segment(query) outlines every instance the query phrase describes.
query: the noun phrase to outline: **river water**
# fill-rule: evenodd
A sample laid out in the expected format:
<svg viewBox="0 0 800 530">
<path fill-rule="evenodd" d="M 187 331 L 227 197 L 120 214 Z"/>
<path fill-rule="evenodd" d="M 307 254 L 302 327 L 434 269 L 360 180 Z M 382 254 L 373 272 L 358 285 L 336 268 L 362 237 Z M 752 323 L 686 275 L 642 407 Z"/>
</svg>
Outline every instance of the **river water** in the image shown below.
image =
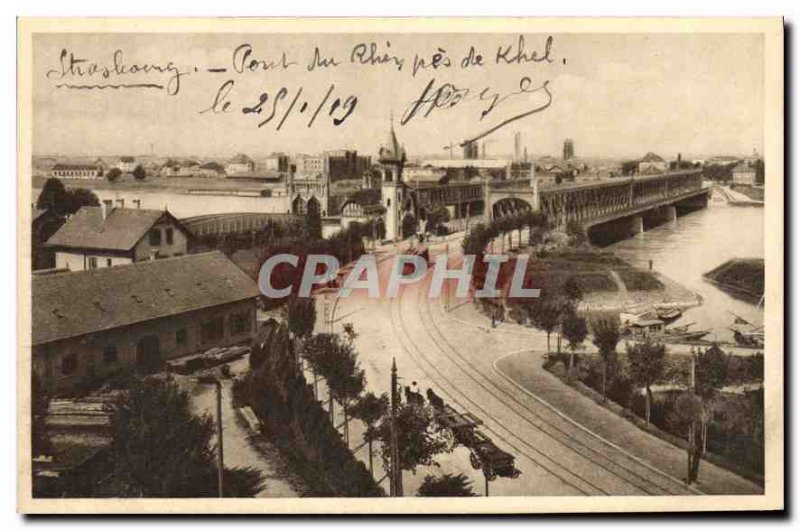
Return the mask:
<svg viewBox="0 0 800 530">
<path fill-rule="evenodd" d="M 167 209 L 178 219 L 208 214 L 237 213 L 287 213 L 290 201 L 285 197 L 248 197 L 217 195 L 193 195 L 166 190 L 124 189 L 91 189 L 102 200 L 115 200 L 124 199 L 126 207 L 133 207 L 133 200 L 137 199 L 141 201 L 141 208 L 150 209 Z M 41 189 L 33 189 L 33 196 L 38 197 Z"/>
<path fill-rule="evenodd" d="M 732 258 L 764 258 L 764 208 L 721 205 L 710 202 L 709 207 L 680 217 L 676 221 L 659 226 L 629 239 L 624 240 L 605 248 L 639 267 L 648 267 L 648 260 L 653 259 L 653 268 L 701 295 L 704 301 L 701 306 L 687 310 L 675 324 L 695 323 L 690 329 L 711 329 L 706 339 L 732 341 L 732 332 L 727 328 L 734 322 L 732 312 L 755 324 L 762 325 L 764 316 L 763 308 L 734 298 L 703 279 L 702 275 Z"/>
</svg>

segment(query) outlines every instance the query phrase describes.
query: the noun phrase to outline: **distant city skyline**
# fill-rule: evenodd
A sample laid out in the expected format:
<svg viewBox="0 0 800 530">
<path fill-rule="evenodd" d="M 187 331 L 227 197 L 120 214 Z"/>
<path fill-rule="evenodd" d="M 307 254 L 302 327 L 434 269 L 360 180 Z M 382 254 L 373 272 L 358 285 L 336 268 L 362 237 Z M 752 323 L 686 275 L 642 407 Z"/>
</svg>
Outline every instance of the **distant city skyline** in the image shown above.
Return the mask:
<svg viewBox="0 0 800 530">
<path fill-rule="evenodd" d="M 548 80 L 553 100 L 547 109 L 505 126 L 486 138 L 489 157 L 512 156 L 516 131 L 531 159 L 546 155 L 560 157 L 565 138 L 573 139 L 577 158 L 637 159 L 652 151 L 671 161 L 680 153 L 686 159 L 723 155 L 747 156 L 763 149 L 763 41 L 759 35 L 678 34 L 624 35 L 553 35 L 551 62 L 461 69 L 422 70 L 413 78 L 408 63 L 401 72 L 389 64 L 366 67 L 350 64 L 350 54 L 355 44 L 373 42 L 411 62 L 415 53 L 427 57 L 440 46 L 458 62 L 471 45 L 492 59 L 499 45 L 516 46 L 519 35 L 213 35 L 121 34 L 98 36 L 48 34 L 34 37 L 33 150 L 37 155 L 66 156 L 153 156 L 228 158 L 240 152 L 257 159 L 275 152 L 314 154 L 345 147 L 375 157 L 393 119 L 394 126 L 410 157 L 449 158 L 447 146 L 458 143 L 479 133 L 494 121 L 516 115 L 541 102 L 541 94 L 500 106 L 485 122 L 476 118 L 487 103 L 476 96 L 484 87 L 504 96 L 518 89 L 521 76 L 528 76 L 535 87 Z M 123 63 L 175 64 L 178 69 L 230 67 L 232 51 L 243 42 L 252 45 L 251 59 L 279 59 L 283 50 L 299 63 L 286 70 L 238 74 L 193 73 L 182 78 L 179 93 L 170 97 L 164 89 L 70 90 L 62 87 L 46 72 L 61 69 L 60 50 L 102 65 L 111 65 L 114 49 L 121 50 Z M 340 96 L 339 116 L 348 96 L 358 97 L 358 103 L 340 127 L 334 126 L 327 112 L 320 112 L 319 121 L 309 128 L 305 120 L 293 115 L 279 132 L 274 125 L 259 129 L 254 115 L 242 115 L 240 108 L 257 104 L 260 92 L 267 91 L 266 111 L 280 88 L 286 86 L 288 95 L 278 103 L 279 116 L 301 86 L 312 110 L 332 85 L 331 102 Z M 418 116 L 403 125 L 400 118 L 431 80 L 472 90 L 473 98 L 454 109 L 434 109 L 426 119 Z M 199 112 L 211 106 L 222 82 L 229 78 L 235 82 L 230 94 L 232 113 L 212 115 Z M 305 64 L 316 46 L 342 63 L 335 68 L 308 70 Z M 544 53 L 547 34 L 524 35 L 526 51 Z M 166 84 L 171 76 L 152 72 L 135 79 Z"/>
</svg>

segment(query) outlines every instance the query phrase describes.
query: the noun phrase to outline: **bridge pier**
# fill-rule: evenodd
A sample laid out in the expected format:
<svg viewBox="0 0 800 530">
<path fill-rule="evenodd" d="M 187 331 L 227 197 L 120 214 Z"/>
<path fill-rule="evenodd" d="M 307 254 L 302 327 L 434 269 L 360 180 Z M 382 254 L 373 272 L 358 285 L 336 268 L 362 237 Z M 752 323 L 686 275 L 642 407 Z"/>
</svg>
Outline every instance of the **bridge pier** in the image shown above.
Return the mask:
<svg viewBox="0 0 800 530">
<path fill-rule="evenodd" d="M 677 220 L 677 208 L 673 205 L 669 205 L 664 207 L 665 214 L 664 217 L 667 222 L 673 222 Z"/>
<path fill-rule="evenodd" d="M 642 216 L 637 215 L 631 218 L 631 234 L 636 235 L 644 232 L 644 220 Z"/>
</svg>

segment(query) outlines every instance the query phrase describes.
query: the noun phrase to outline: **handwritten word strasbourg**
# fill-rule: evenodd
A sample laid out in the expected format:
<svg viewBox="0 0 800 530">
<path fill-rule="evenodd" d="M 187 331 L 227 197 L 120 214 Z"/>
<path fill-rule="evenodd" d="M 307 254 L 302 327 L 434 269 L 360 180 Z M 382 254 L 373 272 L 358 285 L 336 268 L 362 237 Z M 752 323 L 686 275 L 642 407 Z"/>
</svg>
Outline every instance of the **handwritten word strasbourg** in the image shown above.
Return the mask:
<svg viewBox="0 0 800 530">
<path fill-rule="evenodd" d="M 109 63 L 104 64 L 77 57 L 71 52 L 66 49 L 62 49 L 59 55 L 59 67 L 47 71 L 45 75 L 49 79 L 61 81 L 55 87 L 78 90 L 98 90 L 136 88 L 149 88 L 161 90 L 166 90 L 169 95 L 174 96 L 181 90 L 181 78 L 190 72 L 182 71 L 171 61 L 163 63 L 129 63 L 125 61 L 122 50 L 115 50 Z M 159 79 L 158 82 L 143 82 L 138 76 L 142 74 L 167 74 L 166 83 Z M 127 80 L 133 76 L 137 79 Z"/>
</svg>

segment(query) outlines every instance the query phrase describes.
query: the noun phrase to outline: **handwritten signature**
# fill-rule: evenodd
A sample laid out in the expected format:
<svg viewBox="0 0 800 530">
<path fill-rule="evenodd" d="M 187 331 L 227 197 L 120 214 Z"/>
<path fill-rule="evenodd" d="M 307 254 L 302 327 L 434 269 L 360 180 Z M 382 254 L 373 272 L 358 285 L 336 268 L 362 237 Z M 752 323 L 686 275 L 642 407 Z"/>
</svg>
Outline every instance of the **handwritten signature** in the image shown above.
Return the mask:
<svg viewBox="0 0 800 530">
<path fill-rule="evenodd" d="M 451 109 L 467 101 L 478 101 L 484 104 L 479 114 L 478 121 L 482 121 L 493 113 L 505 103 L 510 100 L 539 93 L 545 94 L 547 98 L 546 102 L 524 112 L 504 120 L 478 136 L 467 141 L 472 142 L 484 137 L 512 122 L 542 111 L 549 107 L 552 102 L 552 94 L 549 89 L 549 81 L 545 81 L 539 85 L 535 85 L 529 77 L 525 76 L 519 80 L 519 89 L 502 95 L 488 87 L 484 88 L 478 92 L 467 88 L 460 88 L 451 83 L 444 83 L 438 86 L 435 78 L 431 79 L 417 98 L 411 102 L 402 115 L 400 122 L 402 126 L 417 118 L 428 118 L 434 111 Z"/>
</svg>

